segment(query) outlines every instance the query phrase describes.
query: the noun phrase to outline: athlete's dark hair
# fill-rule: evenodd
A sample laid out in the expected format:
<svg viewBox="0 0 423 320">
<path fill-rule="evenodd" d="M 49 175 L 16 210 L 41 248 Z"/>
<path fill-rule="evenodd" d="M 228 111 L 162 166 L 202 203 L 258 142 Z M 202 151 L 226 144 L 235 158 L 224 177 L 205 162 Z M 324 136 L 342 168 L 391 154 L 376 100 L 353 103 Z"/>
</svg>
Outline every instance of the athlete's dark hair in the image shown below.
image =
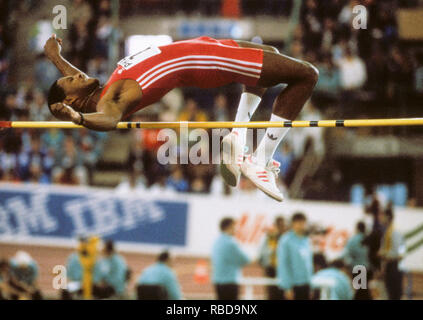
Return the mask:
<svg viewBox="0 0 423 320">
<path fill-rule="evenodd" d="M 51 107 L 51 105 L 60 102 L 62 102 L 66 97 L 65 90 L 64 92 L 63 88 L 58 85 L 57 80 L 52 84 L 52 85 L 49 90 L 48 95 L 48 101 L 47 99 L 48 106 L 51 112 L 52 112 Z"/>
</svg>

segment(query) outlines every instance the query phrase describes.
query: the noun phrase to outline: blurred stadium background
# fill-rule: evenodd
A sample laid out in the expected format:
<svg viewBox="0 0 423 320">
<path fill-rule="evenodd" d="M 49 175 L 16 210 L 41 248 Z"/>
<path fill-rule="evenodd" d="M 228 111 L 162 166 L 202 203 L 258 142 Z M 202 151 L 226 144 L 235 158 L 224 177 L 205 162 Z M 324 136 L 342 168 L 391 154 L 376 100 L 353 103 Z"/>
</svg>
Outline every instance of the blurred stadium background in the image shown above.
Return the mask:
<svg viewBox="0 0 423 320">
<path fill-rule="evenodd" d="M 156 159 L 158 130 L 123 130 L 107 133 L 84 130 L 39 130 L 15 129 L 0 133 L 0 258 L 11 259 L 19 249 L 28 252 L 39 266 L 38 286 L 46 297 L 55 298 L 60 295 L 51 285 L 54 265 L 65 265 L 69 254 L 77 248 L 77 237 L 94 235 L 115 241 L 117 249 L 125 258 L 132 272 L 127 291 L 130 296 L 138 274 L 155 259 L 156 254 L 167 247 L 175 257 L 174 268 L 186 298 L 214 298 L 214 292 L 208 276 L 210 272 L 209 257 L 221 217 L 230 216 L 237 218 L 237 238 L 251 256 L 257 255 L 260 242 L 277 214 L 289 218 L 294 211 L 303 211 L 316 231 L 313 240 L 316 252 L 323 252 L 329 259 L 339 255 L 359 220 L 365 220 L 370 229 L 386 207 L 394 207 L 397 228 L 405 236 L 408 252 L 404 261 L 404 298 L 423 298 L 423 128 L 419 127 L 394 128 L 324 129 L 320 128 L 292 129 L 275 157 L 282 163 L 280 184 L 289 199 L 286 204 L 278 205 L 261 194 L 245 179 L 238 191 L 225 187 L 214 164 L 161 166 Z M 418 0 L 200 0 L 137 0 L 133 1 L 101 0 L 66 0 L 59 2 L 67 8 L 67 30 L 54 30 L 51 24 L 56 1 L 4 0 L 0 4 L 0 120 L 52 120 L 46 102 L 46 92 L 59 73 L 43 54 L 44 41 L 54 32 L 63 39 L 63 55 L 75 65 L 105 83 L 118 60 L 145 43 L 159 44 L 205 35 L 213 37 L 242 39 L 274 45 L 286 54 L 312 62 L 320 70 L 320 78 L 312 98 L 299 117 L 304 120 L 415 117 L 422 116 L 423 80 L 423 2 Z M 237 84 L 213 90 L 186 88 L 174 90 L 158 103 L 133 116 L 133 121 L 232 121 L 241 90 Z M 283 86 L 268 90 L 253 120 L 268 120 L 273 100 Z M 367 7 L 367 29 L 355 30 L 351 25 L 356 4 Z M 264 271 L 255 263 L 244 269 L 244 276 L 261 277 Z M 255 297 L 264 298 L 264 287 L 258 286 L 253 289 Z"/>
</svg>

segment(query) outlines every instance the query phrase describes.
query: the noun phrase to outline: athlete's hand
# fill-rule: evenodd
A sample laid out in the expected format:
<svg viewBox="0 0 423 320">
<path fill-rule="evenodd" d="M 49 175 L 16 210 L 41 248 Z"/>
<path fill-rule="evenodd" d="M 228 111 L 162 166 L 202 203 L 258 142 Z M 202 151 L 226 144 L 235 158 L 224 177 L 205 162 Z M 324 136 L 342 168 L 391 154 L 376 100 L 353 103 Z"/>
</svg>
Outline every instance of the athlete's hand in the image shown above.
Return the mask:
<svg viewBox="0 0 423 320">
<path fill-rule="evenodd" d="M 56 37 L 56 34 L 53 34 L 46 42 L 44 46 L 44 51 L 46 56 L 50 59 L 60 55 L 61 50 L 62 46 L 62 39 Z"/>
<path fill-rule="evenodd" d="M 77 124 L 81 123 L 81 115 L 71 107 L 63 103 L 56 103 L 52 105 L 51 106 L 51 110 L 54 116 L 59 119 L 65 121 L 71 121 Z"/>
</svg>

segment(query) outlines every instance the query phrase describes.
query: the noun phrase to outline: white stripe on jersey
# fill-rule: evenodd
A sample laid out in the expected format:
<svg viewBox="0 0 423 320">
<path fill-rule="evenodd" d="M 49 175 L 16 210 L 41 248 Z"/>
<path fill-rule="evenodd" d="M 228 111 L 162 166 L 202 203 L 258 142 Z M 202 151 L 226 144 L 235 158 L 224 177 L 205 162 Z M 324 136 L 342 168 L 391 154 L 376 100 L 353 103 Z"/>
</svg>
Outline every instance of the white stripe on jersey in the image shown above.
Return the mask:
<svg viewBox="0 0 423 320">
<path fill-rule="evenodd" d="M 141 81 L 139 82 L 142 87 L 145 83 L 146 83 L 152 78 L 166 70 L 171 69 L 177 66 L 182 65 L 192 64 L 203 65 L 218 65 L 225 66 L 242 71 L 244 71 L 259 75 L 261 71 L 258 69 L 251 68 L 239 66 L 234 64 L 212 60 L 187 60 L 189 61 L 185 61 L 171 64 L 164 66 L 164 67 L 157 70 L 146 77 Z"/>
<path fill-rule="evenodd" d="M 147 71 L 138 78 L 137 81 L 139 81 L 144 78 L 147 74 L 157 69 L 166 64 L 168 64 L 179 61 L 189 59 L 202 59 L 207 60 L 205 59 L 219 60 L 236 63 L 239 64 L 249 66 L 253 66 L 261 68 L 262 64 L 261 63 L 257 63 L 234 59 L 224 57 L 205 55 L 188 55 L 190 56 L 186 56 L 173 59 L 165 61 L 155 66 L 149 70 Z"/>
<path fill-rule="evenodd" d="M 165 72 L 160 74 L 149 82 L 143 86 L 141 86 L 142 90 L 147 88 L 152 84 L 161 78 L 167 75 L 167 74 L 186 69 L 215 69 L 227 71 L 244 75 L 256 78 L 259 78 L 259 75 L 248 73 L 247 73 L 224 67 L 216 66 L 201 66 L 195 65 L 197 66 L 188 66 L 176 68 L 171 69 Z"/>
</svg>

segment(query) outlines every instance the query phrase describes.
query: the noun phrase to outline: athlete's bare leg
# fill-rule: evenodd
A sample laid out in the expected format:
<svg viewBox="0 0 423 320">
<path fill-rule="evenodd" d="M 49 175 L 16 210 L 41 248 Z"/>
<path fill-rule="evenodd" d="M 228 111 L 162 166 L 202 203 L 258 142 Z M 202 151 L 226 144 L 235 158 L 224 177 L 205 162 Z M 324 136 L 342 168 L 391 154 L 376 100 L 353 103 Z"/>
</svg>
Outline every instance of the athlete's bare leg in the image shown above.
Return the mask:
<svg viewBox="0 0 423 320">
<path fill-rule="evenodd" d="M 261 76 L 257 87 L 245 87 L 245 91 L 253 93 L 257 95 L 262 96 L 268 87 L 271 87 L 285 82 L 288 86 L 277 98 L 273 107 L 273 113 L 286 119 L 293 120 L 296 118 L 305 103 L 311 95 L 313 89 L 318 79 L 318 72 L 316 68 L 309 63 L 281 54 L 277 49 L 271 46 L 256 44 L 245 41 L 236 41 L 242 47 L 257 48 L 263 50 L 263 64 Z"/>
<path fill-rule="evenodd" d="M 247 142 L 247 128 L 233 128 L 231 133 L 224 138 L 222 142 L 222 158 L 221 173 L 226 183 L 232 186 L 236 186 L 238 184 L 241 173 L 241 165 L 244 159 L 245 146 Z M 246 122 L 250 121 L 261 100 L 261 98 L 267 89 L 259 86 L 252 87 L 244 85 L 235 119 L 236 122 Z M 269 46 L 256 44 L 244 41 L 236 41 L 240 47 L 261 49 L 265 51 L 277 53 L 277 49 Z"/>
<path fill-rule="evenodd" d="M 250 48 L 261 49 L 264 51 L 268 52 L 279 53 L 278 49 L 272 46 L 253 43 L 251 42 L 240 40 L 236 40 L 237 44 L 241 47 L 246 48 Z M 260 97 L 262 97 L 265 92 L 268 88 L 258 86 L 254 87 L 244 85 L 243 88 L 243 92 L 248 92 L 256 95 Z"/>
<path fill-rule="evenodd" d="M 298 60 L 279 53 L 264 51 L 262 72 L 258 84 L 261 87 L 270 87 L 281 83 L 285 83 L 289 86 L 277 97 L 273 107 L 273 113 L 279 116 L 290 120 L 294 120 L 301 110 L 304 104 L 310 97 L 318 79 L 318 70 L 310 63 Z"/>
<path fill-rule="evenodd" d="M 277 121 L 294 120 L 298 115 L 304 104 L 310 97 L 318 79 L 318 72 L 316 68 L 309 63 L 295 59 L 271 50 L 266 50 L 263 48 L 263 64 L 260 78 L 256 89 L 245 88 L 251 92 L 253 90 L 264 93 L 263 88 L 271 87 L 285 82 L 287 86 L 279 95 L 276 99 L 273 106 L 273 110 L 270 121 Z M 252 157 L 248 157 L 242 165 L 241 169 L 242 173 L 254 183 L 261 190 L 271 197 L 279 201 L 283 201 L 283 196 L 276 184 L 280 164 L 272 159 L 275 151 L 290 128 L 279 127 L 277 128 L 268 128 L 263 138 L 254 153 Z M 246 43 L 240 43 L 241 47 Z"/>
</svg>

